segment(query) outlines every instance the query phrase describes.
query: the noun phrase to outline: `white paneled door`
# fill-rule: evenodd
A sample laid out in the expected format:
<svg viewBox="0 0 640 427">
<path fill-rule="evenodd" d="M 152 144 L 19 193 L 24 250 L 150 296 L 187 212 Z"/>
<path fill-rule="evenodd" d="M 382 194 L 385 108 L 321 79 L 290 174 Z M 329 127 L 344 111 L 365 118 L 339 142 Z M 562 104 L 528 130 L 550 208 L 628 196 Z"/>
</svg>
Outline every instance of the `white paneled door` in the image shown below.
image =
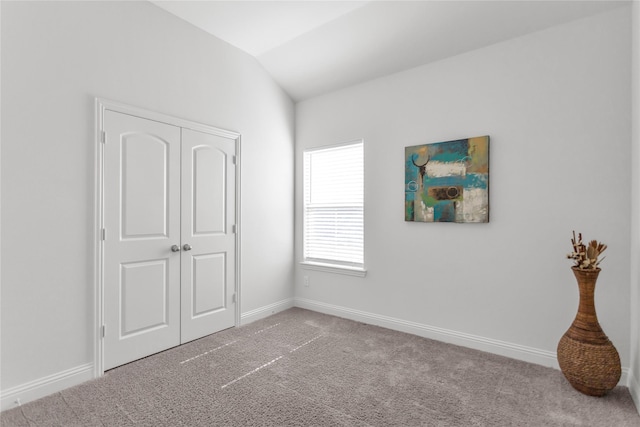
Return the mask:
<svg viewBox="0 0 640 427">
<path fill-rule="evenodd" d="M 235 145 L 223 137 L 183 128 L 182 133 L 182 257 L 181 341 L 186 342 L 234 325 L 235 313 L 233 285 L 235 281 L 235 235 L 233 229 L 235 225 L 235 172 L 234 167 Z"/>
<path fill-rule="evenodd" d="M 235 140 L 170 124 L 106 110 L 102 119 L 105 134 L 103 176 L 103 235 L 104 369 L 109 369 L 235 325 L 235 171 L 234 166 Z"/>
</svg>

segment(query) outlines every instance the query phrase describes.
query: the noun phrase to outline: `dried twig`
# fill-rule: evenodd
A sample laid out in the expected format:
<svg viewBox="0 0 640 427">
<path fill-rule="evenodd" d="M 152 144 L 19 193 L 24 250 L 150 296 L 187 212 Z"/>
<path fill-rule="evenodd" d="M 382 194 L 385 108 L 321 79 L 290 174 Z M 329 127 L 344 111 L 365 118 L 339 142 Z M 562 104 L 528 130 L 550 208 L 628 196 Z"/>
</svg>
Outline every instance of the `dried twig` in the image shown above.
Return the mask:
<svg viewBox="0 0 640 427">
<path fill-rule="evenodd" d="M 567 255 L 567 258 L 574 260 L 574 267 L 581 269 L 598 269 L 600 263 L 604 258 L 599 259 L 600 255 L 606 250 L 608 246 L 595 240 L 591 240 L 586 246 L 582 241 L 582 234 L 579 232 L 576 240 L 576 235 L 574 230 L 573 232 L 573 236 L 571 240 L 573 251 Z"/>
</svg>

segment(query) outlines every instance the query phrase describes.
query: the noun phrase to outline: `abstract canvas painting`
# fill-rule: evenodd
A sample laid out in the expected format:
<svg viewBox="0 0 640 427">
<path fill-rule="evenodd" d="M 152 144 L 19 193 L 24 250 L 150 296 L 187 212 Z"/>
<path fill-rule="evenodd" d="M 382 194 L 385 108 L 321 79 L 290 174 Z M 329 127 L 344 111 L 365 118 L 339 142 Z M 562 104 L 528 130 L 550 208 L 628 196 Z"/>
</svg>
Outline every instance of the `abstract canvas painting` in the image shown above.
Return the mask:
<svg viewBox="0 0 640 427">
<path fill-rule="evenodd" d="M 405 221 L 428 222 L 483 223 L 489 222 L 489 136 L 478 137 L 406 147 L 405 152 Z"/>
</svg>

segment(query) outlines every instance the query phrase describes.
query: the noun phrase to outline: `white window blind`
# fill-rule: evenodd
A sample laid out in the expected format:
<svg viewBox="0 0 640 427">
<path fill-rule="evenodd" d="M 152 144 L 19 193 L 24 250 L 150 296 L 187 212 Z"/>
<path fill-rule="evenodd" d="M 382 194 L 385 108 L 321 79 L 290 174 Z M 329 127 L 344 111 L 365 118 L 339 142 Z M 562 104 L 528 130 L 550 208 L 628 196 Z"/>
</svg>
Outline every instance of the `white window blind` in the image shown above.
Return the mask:
<svg viewBox="0 0 640 427">
<path fill-rule="evenodd" d="M 304 151 L 304 235 L 303 239 L 304 261 L 350 267 L 362 268 L 364 261 L 364 190 L 364 174 L 363 141 L 326 148 Z"/>
</svg>

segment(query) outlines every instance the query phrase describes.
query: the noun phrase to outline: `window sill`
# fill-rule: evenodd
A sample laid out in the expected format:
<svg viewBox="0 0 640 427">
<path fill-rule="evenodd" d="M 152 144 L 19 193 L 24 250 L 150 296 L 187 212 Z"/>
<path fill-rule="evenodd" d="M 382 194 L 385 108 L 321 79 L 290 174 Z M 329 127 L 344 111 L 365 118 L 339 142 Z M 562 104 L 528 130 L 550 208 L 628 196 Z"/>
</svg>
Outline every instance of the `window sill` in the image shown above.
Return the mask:
<svg viewBox="0 0 640 427">
<path fill-rule="evenodd" d="M 313 270 L 334 273 L 353 276 L 360 277 L 365 277 L 367 272 L 364 268 L 344 266 L 341 265 L 304 261 L 300 263 L 303 269 Z"/>
</svg>

